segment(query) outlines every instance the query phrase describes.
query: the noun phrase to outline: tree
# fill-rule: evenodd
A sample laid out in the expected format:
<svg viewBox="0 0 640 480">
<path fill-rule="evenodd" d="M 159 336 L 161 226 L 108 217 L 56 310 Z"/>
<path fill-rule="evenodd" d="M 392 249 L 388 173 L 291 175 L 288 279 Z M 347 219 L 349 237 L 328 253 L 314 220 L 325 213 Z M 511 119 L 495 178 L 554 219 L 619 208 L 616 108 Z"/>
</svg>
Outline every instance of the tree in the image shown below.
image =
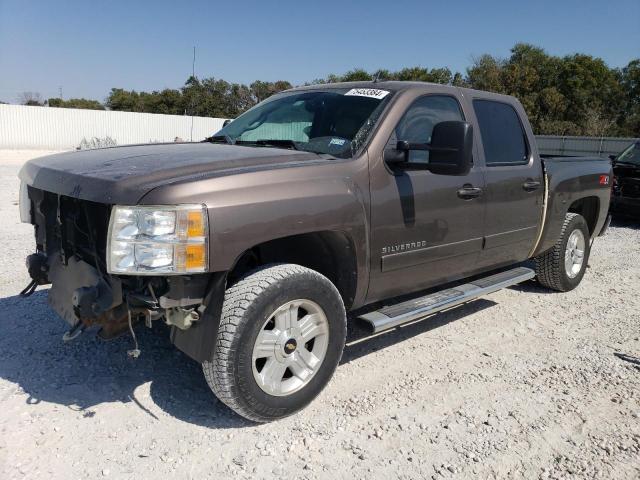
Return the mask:
<svg viewBox="0 0 640 480">
<path fill-rule="evenodd" d="M 201 81 L 195 77 L 190 77 L 182 88 L 182 93 L 184 101 L 186 114 L 190 115 L 228 118 L 236 116 L 238 113 L 237 109 L 231 107 L 230 97 L 231 84 L 221 79 L 210 78 L 206 78 Z"/>
<path fill-rule="evenodd" d="M 628 71 L 619 72 L 608 67 L 602 59 L 582 54 L 559 57 L 548 55 L 543 49 L 527 44 L 516 44 L 511 50 L 511 56 L 506 59 L 497 59 L 489 55 L 484 55 L 474 60 L 467 72 L 466 82 L 473 88 L 512 95 L 519 99 L 527 113 L 535 133 L 569 135 L 597 135 L 630 134 L 636 123 L 633 106 L 634 89 L 625 86 L 623 79 L 634 74 L 633 61 L 628 65 Z M 630 86 L 635 83 L 630 79 Z M 636 90 L 635 98 L 639 97 Z"/>
<path fill-rule="evenodd" d="M 623 108 L 621 104 L 622 96 L 622 90 L 617 78 L 615 71 L 609 68 L 602 59 L 592 57 L 588 55 L 576 54 L 564 57 L 560 63 L 557 82 L 558 89 L 567 101 L 567 107 L 564 116 L 566 120 L 582 125 L 584 134 L 589 134 L 586 127 L 588 121 L 596 115 L 600 119 L 614 120 L 621 112 Z"/>
<path fill-rule="evenodd" d="M 624 93 L 624 103 L 625 105 L 624 112 L 620 115 L 618 123 L 621 134 L 636 137 L 640 136 L 640 59 L 634 59 L 627 66 L 623 68 L 619 75 L 620 82 Z"/>
<path fill-rule="evenodd" d="M 503 62 L 487 54 L 473 59 L 472 66 L 467 69 L 467 77 L 466 81 L 471 88 L 500 93 L 504 92 L 503 80 L 502 76 Z"/>
<path fill-rule="evenodd" d="M 104 110 L 105 108 L 101 103 L 95 100 L 86 99 L 82 98 L 77 98 L 66 100 L 58 98 L 51 98 L 46 102 L 50 107 L 65 108 L 87 109 L 98 110 Z"/>
<path fill-rule="evenodd" d="M 292 85 L 288 81 L 278 80 L 280 81 L 272 82 L 256 81 L 252 83 L 249 87 L 252 94 L 255 102 L 258 103 L 279 92 L 285 90 L 292 88 Z"/>
<path fill-rule="evenodd" d="M 23 105 L 36 106 L 43 106 L 44 102 L 40 93 L 27 91 L 22 93 L 18 96 L 18 100 L 19 104 Z"/>
<path fill-rule="evenodd" d="M 119 111 L 127 111 L 132 112 L 143 111 L 141 102 L 140 101 L 140 95 L 135 90 L 129 91 L 119 88 L 112 88 L 110 93 L 107 98 L 106 105 L 110 110 Z"/>
<path fill-rule="evenodd" d="M 349 81 L 394 80 L 420 81 L 459 86 L 512 95 L 519 99 L 527 113 L 535 133 L 563 135 L 619 135 L 640 136 L 640 59 L 634 59 L 625 67 L 618 70 L 610 68 L 602 59 L 582 54 L 577 54 L 561 57 L 550 55 L 540 47 L 519 42 L 511 49 L 509 57 L 502 59 L 487 54 L 474 58 L 465 75 L 447 68 L 407 67 L 394 71 L 380 69 L 371 73 L 361 68 L 352 69 L 341 75 L 333 74 L 314 80 L 312 84 L 324 84 Z M 257 80 L 248 85 L 228 82 L 222 79 L 190 77 L 182 88 L 148 92 L 129 91 L 118 88 L 112 89 L 106 101 L 106 106 L 113 110 L 234 118 L 259 102 L 293 86 L 285 80 L 273 82 Z"/>
<path fill-rule="evenodd" d="M 447 68 L 435 68 L 430 70 L 426 68 L 417 66 L 413 67 L 405 68 L 397 72 L 391 73 L 391 78 L 395 80 L 408 81 L 419 81 L 443 84 L 451 84 L 453 80 L 452 72 Z"/>
<path fill-rule="evenodd" d="M 357 68 L 347 72 L 342 76 L 340 81 L 344 82 L 363 81 L 368 81 L 373 80 L 373 76 L 361 68 Z"/>
</svg>

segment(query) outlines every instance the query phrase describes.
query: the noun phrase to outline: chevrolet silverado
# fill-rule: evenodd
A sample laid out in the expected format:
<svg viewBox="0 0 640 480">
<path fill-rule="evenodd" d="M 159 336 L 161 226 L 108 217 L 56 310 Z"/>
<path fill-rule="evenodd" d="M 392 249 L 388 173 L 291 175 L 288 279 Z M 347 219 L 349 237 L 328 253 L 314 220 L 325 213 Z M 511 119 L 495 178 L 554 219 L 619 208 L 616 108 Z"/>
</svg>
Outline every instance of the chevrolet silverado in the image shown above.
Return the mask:
<svg viewBox="0 0 640 480">
<path fill-rule="evenodd" d="M 171 343 L 202 365 L 206 380 L 218 398 L 239 414 L 258 423 L 278 419 L 302 409 L 320 393 L 338 365 L 345 344 L 347 318 L 367 322 L 375 333 L 390 329 L 534 277 L 543 286 L 563 293 L 576 287 L 585 275 L 592 240 L 602 232 L 609 208 L 612 170 L 610 160 L 579 158 L 540 158 L 524 107 L 513 97 L 429 83 L 384 81 L 305 86 L 273 95 L 234 120 L 203 142 L 124 146 L 66 153 L 31 160 L 21 169 L 21 218 L 35 227 L 35 252 L 26 259 L 32 281 L 22 293 L 27 296 L 39 285 L 52 284 L 47 296 L 52 309 L 70 324 L 67 341 L 93 325 L 105 339 L 130 331 L 135 342 L 135 330 L 161 320 L 170 326 Z"/>
</svg>

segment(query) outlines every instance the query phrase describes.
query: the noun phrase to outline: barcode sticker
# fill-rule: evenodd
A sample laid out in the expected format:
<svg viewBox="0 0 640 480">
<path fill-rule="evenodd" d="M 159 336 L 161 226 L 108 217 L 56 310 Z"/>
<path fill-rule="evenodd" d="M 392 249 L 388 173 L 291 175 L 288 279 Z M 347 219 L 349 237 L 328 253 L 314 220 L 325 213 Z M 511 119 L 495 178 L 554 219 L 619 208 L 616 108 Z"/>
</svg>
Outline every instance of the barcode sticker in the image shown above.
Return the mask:
<svg viewBox="0 0 640 480">
<path fill-rule="evenodd" d="M 366 88 L 354 88 L 345 93 L 346 96 L 359 96 L 371 98 L 382 99 L 391 92 L 383 90 L 378 89 Z"/>
</svg>

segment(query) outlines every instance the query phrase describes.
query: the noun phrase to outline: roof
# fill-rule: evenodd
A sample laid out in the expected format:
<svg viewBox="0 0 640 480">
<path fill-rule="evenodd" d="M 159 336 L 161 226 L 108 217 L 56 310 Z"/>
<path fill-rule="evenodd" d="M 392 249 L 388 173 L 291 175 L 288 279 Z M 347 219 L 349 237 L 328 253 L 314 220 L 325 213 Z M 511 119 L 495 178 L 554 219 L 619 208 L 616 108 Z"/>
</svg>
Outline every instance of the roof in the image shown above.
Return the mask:
<svg viewBox="0 0 640 480">
<path fill-rule="evenodd" d="M 422 89 L 426 86 L 432 85 L 436 85 L 440 87 L 447 87 L 453 90 L 457 88 L 457 87 L 433 83 L 416 81 L 385 81 L 381 80 L 376 82 L 370 81 L 341 82 L 335 83 L 317 84 L 301 86 L 288 90 L 289 91 L 325 89 L 363 88 L 388 90 L 394 92 L 416 88 Z"/>
<path fill-rule="evenodd" d="M 413 89 L 424 90 L 431 86 L 437 87 L 441 91 L 459 91 L 472 96 L 478 96 L 512 102 L 514 101 L 514 97 L 512 96 L 485 91 L 429 82 L 413 81 L 380 81 L 376 82 L 370 81 L 358 81 L 356 82 L 345 82 L 307 85 L 293 88 L 287 92 L 310 90 L 344 89 L 347 88 L 366 88 L 387 90 L 393 92 L 407 91 Z"/>
</svg>

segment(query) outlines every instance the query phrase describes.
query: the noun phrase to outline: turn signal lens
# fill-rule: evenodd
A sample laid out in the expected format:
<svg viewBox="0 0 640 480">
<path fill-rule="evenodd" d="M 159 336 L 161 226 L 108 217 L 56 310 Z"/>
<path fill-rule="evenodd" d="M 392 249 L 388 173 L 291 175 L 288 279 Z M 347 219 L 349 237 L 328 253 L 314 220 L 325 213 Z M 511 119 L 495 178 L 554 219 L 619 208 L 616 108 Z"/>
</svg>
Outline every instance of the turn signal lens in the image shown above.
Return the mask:
<svg viewBox="0 0 640 480">
<path fill-rule="evenodd" d="M 205 221 L 204 217 L 205 211 L 201 210 L 199 211 L 189 211 L 187 215 L 188 226 L 187 229 L 187 234 L 188 238 L 204 237 L 205 233 Z"/>
<path fill-rule="evenodd" d="M 191 271 L 204 271 L 206 266 L 206 253 L 204 244 L 196 244 L 194 245 L 187 245 L 186 250 L 186 260 L 185 264 L 186 270 Z"/>
</svg>

